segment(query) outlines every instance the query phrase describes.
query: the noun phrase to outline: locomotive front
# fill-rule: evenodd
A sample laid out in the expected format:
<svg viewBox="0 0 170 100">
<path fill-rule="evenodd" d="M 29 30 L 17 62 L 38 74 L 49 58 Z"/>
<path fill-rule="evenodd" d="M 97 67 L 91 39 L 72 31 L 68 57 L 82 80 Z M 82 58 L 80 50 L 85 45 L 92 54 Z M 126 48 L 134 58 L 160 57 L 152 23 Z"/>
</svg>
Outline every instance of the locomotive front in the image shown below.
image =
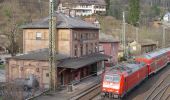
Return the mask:
<svg viewBox="0 0 170 100">
<path fill-rule="evenodd" d="M 105 74 L 103 78 L 102 89 L 102 96 L 112 97 L 117 98 L 121 97 L 121 75 L 119 74 Z"/>
</svg>

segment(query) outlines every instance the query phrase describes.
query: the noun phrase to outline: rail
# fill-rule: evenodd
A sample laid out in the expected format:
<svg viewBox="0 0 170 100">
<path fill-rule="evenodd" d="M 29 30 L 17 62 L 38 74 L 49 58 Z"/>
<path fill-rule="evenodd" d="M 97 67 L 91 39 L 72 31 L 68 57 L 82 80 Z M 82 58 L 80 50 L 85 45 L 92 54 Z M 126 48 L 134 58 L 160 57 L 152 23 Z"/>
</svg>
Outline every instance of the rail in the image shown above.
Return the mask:
<svg viewBox="0 0 170 100">
<path fill-rule="evenodd" d="M 156 95 L 154 95 L 152 99 L 150 99 L 152 95 L 155 91 L 155 90 L 159 88 L 164 81 L 168 78 L 170 74 L 168 74 L 157 84 L 159 85 L 156 85 L 146 98 L 145 100 L 151 100 L 155 98 L 162 90 L 163 89 L 167 88 L 169 85 L 165 86 L 159 91 L 158 90 L 158 94 L 157 92 Z M 163 95 L 163 94 L 162 93 L 162 95 Z"/>
<path fill-rule="evenodd" d="M 165 100 L 169 100 L 167 99 L 170 98 L 170 92 L 167 97 L 166 96 Z"/>
<path fill-rule="evenodd" d="M 102 84 L 98 84 L 93 87 L 85 91 L 80 94 L 75 96 L 68 100 L 89 100 L 93 98 L 100 93 L 101 85 Z"/>
<path fill-rule="evenodd" d="M 153 96 L 153 100 L 154 99 L 163 91 L 163 92 L 159 98 L 158 100 L 163 100 L 161 99 L 170 85 L 170 82 L 169 84 L 165 86 L 160 90 L 156 93 L 157 94 Z"/>
</svg>

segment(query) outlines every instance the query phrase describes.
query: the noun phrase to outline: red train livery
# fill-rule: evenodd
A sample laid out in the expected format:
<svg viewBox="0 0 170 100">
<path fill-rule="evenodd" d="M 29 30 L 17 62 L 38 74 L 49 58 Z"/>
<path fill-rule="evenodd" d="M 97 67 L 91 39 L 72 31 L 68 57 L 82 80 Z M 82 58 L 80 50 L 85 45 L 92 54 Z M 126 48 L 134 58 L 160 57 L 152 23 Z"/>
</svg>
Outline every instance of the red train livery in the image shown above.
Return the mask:
<svg viewBox="0 0 170 100">
<path fill-rule="evenodd" d="M 145 54 L 138 57 L 132 62 L 128 62 L 117 65 L 106 71 L 105 72 L 103 75 L 102 88 L 102 96 L 112 97 L 117 98 L 121 98 L 125 95 L 136 86 L 140 83 L 151 74 L 156 72 L 166 66 L 169 61 L 170 63 L 170 48 L 166 48 L 157 51 Z"/>
<path fill-rule="evenodd" d="M 156 73 L 158 70 L 163 69 L 161 68 L 166 66 L 169 61 L 170 63 L 170 48 L 164 48 L 166 49 L 161 49 L 161 50 L 145 54 L 136 58 L 135 60 L 138 62 L 143 62 L 147 64 L 148 70 L 148 75 L 153 74 L 151 73 Z"/>
</svg>

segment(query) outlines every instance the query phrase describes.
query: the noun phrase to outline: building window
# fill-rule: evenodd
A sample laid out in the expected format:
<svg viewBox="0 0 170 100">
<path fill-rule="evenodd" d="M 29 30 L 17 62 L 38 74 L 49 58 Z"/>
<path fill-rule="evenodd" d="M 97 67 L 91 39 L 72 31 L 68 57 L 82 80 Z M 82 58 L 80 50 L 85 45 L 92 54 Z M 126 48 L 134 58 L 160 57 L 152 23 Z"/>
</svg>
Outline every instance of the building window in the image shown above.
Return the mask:
<svg viewBox="0 0 170 100">
<path fill-rule="evenodd" d="M 86 44 L 86 55 L 88 55 L 88 44 Z"/>
<path fill-rule="evenodd" d="M 98 46 L 96 42 L 95 45 L 95 52 L 98 52 Z"/>
<path fill-rule="evenodd" d="M 93 53 L 93 43 L 91 43 L 91 53 Z"/>
<path fill-rule="evenodd" d="M 88 32 L 88 38 L 90 41 L 90 34 Z"/>
<path fill-rule="evenodd" d="M 77 57 L 77 53 L 78 49 L 76 44 L 74 48 L 74 56 Z"/>
<path fill-rule="evenodd" d="M 83 34 L 81 34 L 80 37 L 80 39 L 83 39 Z"/>
<path fill-rule="evenodd" d="M 83 54 L 83 45 L 80 45 L 80 56 L 84 55 Z"/>
<path fill-rule="evenodd" d="M 78 39 L 77 34 L 78 33 L 74 33 L 74 40 L 77 40 Z"/>
<path fill-rule="evenodd" d="M 88 34 L 86 32 L 85 39 L 88 40 Z"/>
<path fill-rule="evenodd" d="M 46 77 L 49 77 L 49 73 L 46 73 Z"/>
<path fill-rule="evenodd" d="M 46 31 L 44 34 L 44 39 L 48 39 L 49 35 Z"/>
<path fill-rule="evenodd" d="M 42 33 L 38 32 L 36 32 L 36 40 L 41 40 L 42 38 Z"/>
<path fill-rule="evenodd" d="M 27 34 L 29 35 L 26 37 L 30 40 L 33 39 L 33 32 L 28 32 Z"/>
<path fill-rule="evenodd" d="M 68 33 L 64 32 L 62 32 L 60 33 L 61 39 L 62 40 L 69 40 Z"/>
</svg>

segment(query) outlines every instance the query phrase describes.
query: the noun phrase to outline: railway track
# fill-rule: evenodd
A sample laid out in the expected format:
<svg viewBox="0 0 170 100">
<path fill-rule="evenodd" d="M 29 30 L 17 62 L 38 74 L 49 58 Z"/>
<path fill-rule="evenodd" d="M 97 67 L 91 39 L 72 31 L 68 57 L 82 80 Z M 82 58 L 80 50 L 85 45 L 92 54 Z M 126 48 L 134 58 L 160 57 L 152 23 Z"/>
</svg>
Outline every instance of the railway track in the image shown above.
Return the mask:
<svg viewBox="0 0 170 100">
<path fill-rule="evenodd" d="M 99 94 L 101 89 L 101 84 L 98 84 L 93 87 L 87 90 L 82 93 L 71 98 L 70 100 L 90 100 Z"/>
<path fill-rule="evenodd" d="M 149 93 L 145 100 L 170 100 L 170 74 L 167 74 L 159 83 L 155 85 L 151 91 Z"/>
</svg>

